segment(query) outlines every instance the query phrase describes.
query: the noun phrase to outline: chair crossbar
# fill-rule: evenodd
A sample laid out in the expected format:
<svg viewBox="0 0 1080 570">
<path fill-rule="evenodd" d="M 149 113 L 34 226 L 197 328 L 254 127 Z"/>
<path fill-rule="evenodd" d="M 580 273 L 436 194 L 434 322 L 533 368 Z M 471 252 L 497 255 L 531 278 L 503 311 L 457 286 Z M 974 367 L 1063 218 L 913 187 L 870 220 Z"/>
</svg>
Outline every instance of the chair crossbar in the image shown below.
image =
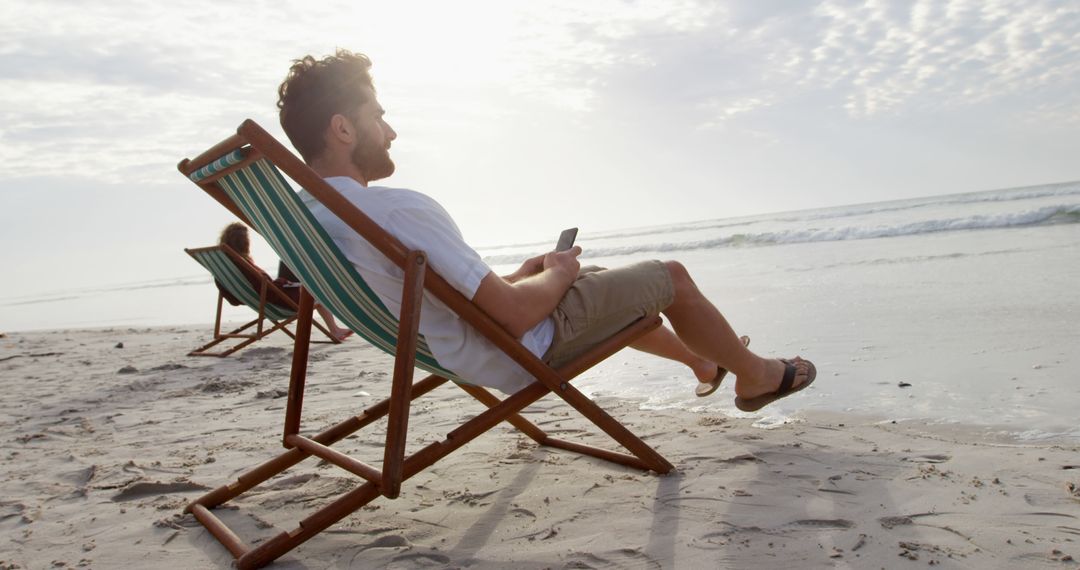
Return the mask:
<svg viewBox="0 0 1080 570">
<path fill-rule="evenodd" d="M 520 415 L 515 413 L 508 416 L 506 421 L 523 433 L 538 443 L 543 443 L 547 438 L 546 433 L 540 428 Z M 490 392 L 478 386 L 464 385 L 457 386 L 472 396 L 482 403 L 490 408 L 499 404 L 501 400 Z"/>
<path fill-rule="evenodd" d="M 626 466 L 646 471 L 653 469 L 653 466 L 632 455 L 609 450 L 589 445 L 551 437 L 550 436 L 544 439 L 543 445 L 574 452 L 602 459 Z"/>
<path fill-rule="evenodd" d="M 285 443 L 296 447 L 307 453 L 321 458 L 371 482 L 378 483 L 382 481 L 382 472 L 378 469 L 310 439 L 299 435 L 294 434 L 285 437 Z"/>
<path fill-rule="evenodd" d="M 201 523 L 232 553 L 234 557 L 239 558 L 243 557 L 250 549 L 229 527 L 208 509 L 204 505 L 192 505 L 192 507 L 190 511 L 200 523 Z"/>
</svg>

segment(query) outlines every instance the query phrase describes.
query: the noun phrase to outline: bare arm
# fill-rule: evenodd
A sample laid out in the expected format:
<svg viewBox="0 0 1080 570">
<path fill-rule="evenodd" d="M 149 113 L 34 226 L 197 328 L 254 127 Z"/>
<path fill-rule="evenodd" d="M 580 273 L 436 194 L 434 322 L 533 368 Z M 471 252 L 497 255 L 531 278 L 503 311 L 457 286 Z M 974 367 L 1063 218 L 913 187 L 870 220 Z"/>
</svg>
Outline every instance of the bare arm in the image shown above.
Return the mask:
<svg viewBox="0 0 1080 570">
<path fill-rule="evenodd" d="M 517 278 L 514 282 L 490 272 L 481 282 L 472 300 L 515 338 L 521 338 L 526 332 L 549 316 L 577 277 L 580 265 L 576 257 L 582 252 L 579 246 L 567 251 L 547 253 L 542 260 L 542 270 L 532 275 Z"/>
</svg>

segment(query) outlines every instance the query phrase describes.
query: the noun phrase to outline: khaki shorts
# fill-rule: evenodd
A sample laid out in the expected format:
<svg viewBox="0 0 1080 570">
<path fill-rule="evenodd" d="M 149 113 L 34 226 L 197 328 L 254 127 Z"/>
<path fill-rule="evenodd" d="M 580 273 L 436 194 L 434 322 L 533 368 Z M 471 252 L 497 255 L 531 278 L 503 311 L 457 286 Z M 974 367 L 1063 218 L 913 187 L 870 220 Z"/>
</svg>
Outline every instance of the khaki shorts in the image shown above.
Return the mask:
<svg viewBox="0 0 1080 570">
<path fill-rule="evenodd" d="M 553 342 L 543 359 L 552 366 L 557 368 L 605 340 L 640 318 L 649 314 L 657 314 L 673 302 L 674 289 L 668 269 L 661 261 L 646 261 L 615 269 L 606 269 L 594 266 L 582 267 L 577 279 L 560 302 L 552 315 L 555 325 Z"/>
</svg>

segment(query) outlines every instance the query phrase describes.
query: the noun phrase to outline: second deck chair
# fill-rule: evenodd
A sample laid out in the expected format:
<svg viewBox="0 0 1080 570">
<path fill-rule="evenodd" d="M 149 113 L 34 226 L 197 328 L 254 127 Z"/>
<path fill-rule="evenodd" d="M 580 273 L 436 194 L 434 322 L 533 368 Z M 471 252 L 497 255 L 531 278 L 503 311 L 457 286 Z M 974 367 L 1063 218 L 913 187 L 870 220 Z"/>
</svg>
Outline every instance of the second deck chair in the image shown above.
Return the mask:
<svg viewBox="0 0 1080 570">
<path fill-rule="evenodd" d="M 409 250 L 360 211 L 254 122 L 247 120 L 235 134 L 194 159 L 180 162 L 179 170 L 260 233 L 303 282 L 283 434 L 285 452 L 239 476 L 235 482 L 219 487 L 192 502 L 187 508 L 235 557 L 238 569 L 263 567 L 379 496 L 398 497 L 401 483 L 505 420 L 541 445 L 578 452 L 640 469 L 666 473 L 674 468 L 667 460 L 569 383 L 571 379 L 661 324 L 659 316 L 648 315 L 556 371 L 537 358 L 472 302 L 465 298 L 428 266 L 423 252 Z M 311 437 L 299 434 L 313 302 L 313 296 L 360 336 L 396 357 L 389 398 Z M 294 530 L 284 531 L 253 548 L 248 546 L 211 511 L 312 455 L 363 478 L 364 482 L 300 522 Z M 447 305 L 535 377 L 536 381 L 503 400 L 440 366 L 418 330 L 422 296 L 425 290 Z M 297 182 L 404 271 L 401 315 L 392 315 L 346 259 L 288 185 L 281 172 Z M 406 456 L 405 447 L 410 402 L 449 380 L 489 408 L 448 433 L 445 438 Z M 631 452 L 623 453 L 554 438 L 517 413 L 550 392 L 558 396 Z M 385 416 L 389 419 L 381 469 L 332 449 L 330 445 Z M 414 383 L 412 378 L 415 365 L 432 374 Z"/>
<path fill-rule="evenodd" d="M 255 319 L 229 332 L 221 332 L 221 322 L 224 294 L 219 291 L 217 302 L 213 339 L 208 343 L 188 353 L 189 356 L 206 356 L 225 357 L 280 329 L 291 338 L 295 338 L 287 326 L 296 320 L 299 307 L 285 292 L 262 272 L 227 245 L 191 249 L 185 248 L 185 252 L 210 272 L 214 279 L 237 300 L 255 311 L 257 315 Z M 319 323 L 312 322 L 329 340 L 314 342 L 340 344 L 340 340 L 335 337 Z M 210 352 L 213 348 L 230 339 L 240 339 L 237 344 L 217 352 Z M 263 327 L 267 320 L 273 325 L 268 328 Z"/>
</svg>

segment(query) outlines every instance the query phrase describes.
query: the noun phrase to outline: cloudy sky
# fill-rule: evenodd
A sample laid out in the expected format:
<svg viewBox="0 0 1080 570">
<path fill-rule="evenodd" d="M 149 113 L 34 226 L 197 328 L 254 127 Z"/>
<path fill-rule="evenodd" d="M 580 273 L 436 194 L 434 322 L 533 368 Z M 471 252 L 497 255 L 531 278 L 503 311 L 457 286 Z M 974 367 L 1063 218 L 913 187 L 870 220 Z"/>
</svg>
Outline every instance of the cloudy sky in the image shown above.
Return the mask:
<svg viewBox="0 0 1080 570">
<path fill-rule="evenodd" d="M 1080 3 L 1045 0 L 889 0 L 804 2 L 582 1 L 526 2 L 197 2 L 116 1 L 86 2 L 41 0 L 0 5 L 0 246 L 8 273 L 5 296 L 28 294 L 61 281 L 68 286 L 109 284 L 199 273 L 179 249 L 210 244 L 228 216 L 175 171 L 175 163 L 226 137 L 248 116 L 280 135 L 275 113 L 276 89 L 292 58 L 346 47 L 371 56 L 381 101 L 400 137 L 393 147 L 399 172 L 384 184 L 418 189 L 443 202 L 475 246 L 553 238 L 565 226 L 598 230 L 1038 184 L 1080 179 Z"/>
</svg>

